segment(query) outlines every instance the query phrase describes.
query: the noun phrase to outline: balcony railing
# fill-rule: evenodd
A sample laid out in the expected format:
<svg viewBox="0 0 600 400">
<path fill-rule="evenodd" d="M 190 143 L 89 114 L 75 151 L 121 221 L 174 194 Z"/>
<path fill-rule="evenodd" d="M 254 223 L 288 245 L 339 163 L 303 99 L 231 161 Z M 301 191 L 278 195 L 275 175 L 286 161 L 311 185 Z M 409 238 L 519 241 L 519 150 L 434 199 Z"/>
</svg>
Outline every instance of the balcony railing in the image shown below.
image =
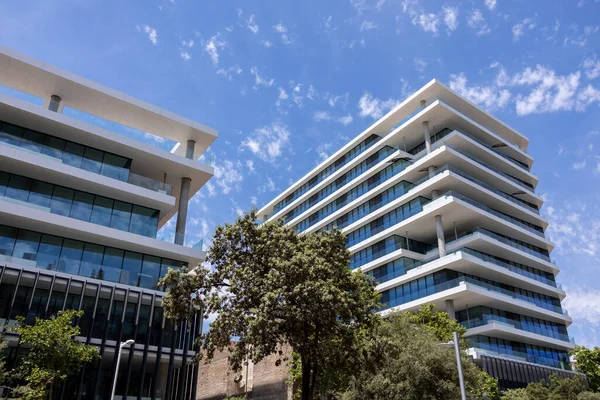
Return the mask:
<svg viewBox="0 0 600 400">
<path fill-rule="evenodd" d="M 103 164 L 100 171 L 95 173 L 140 187 L 168 195 L 172 195 L 172 185 L 162 182 L 130 172 L 128 169 L 107 164 Z M 20 138 L 19 145 L 10 144 L 0 139 L 0 144 L 12 148 L 18 149 L 25 152 L 38 155 L 57 162 L 64 163 L 63 159 L 54 155 L 56 150 L 44 144 L 37 143 L 24 138 Z M 83 167 L 83 163 L 79 166 L 69 163 L 68 165 L 84 170 L 89 170 Z"/>
<path fill-rule="evenodd" d="M 499 316 L 491 316 L 487 318 L 459 322 L 461 325 L 467 329 L 493 324 L 501 325 L 520 330 L 524 332 L 528 332 L 537 334 L 551 338 L 557 339 L 565 342 L 574 343 L 574 339 L 566 334 L 559 333 L 544 327 L 539 324 L 531 329 L 524 329 L 523 325 L 520 321 L 516 321 L 506 318 L 502 318 Z"/>
</svg>

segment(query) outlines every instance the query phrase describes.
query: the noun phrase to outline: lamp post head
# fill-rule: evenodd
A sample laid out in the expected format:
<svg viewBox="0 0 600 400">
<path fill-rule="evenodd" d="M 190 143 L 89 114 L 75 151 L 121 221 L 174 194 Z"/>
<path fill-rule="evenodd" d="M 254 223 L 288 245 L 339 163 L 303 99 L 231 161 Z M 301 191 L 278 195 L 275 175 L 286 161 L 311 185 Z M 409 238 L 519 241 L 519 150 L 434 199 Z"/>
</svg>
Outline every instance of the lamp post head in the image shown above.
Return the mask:
<svg viewBox="0 0 600 400">
<path fill-rule="evenodd" d="M 121 343 L 120 347 L 123 347 L 121 348 L 135 344 L 135 341 L 132 339 L 130 339 L 126 341 L 122 343 Z"/>
</svg>

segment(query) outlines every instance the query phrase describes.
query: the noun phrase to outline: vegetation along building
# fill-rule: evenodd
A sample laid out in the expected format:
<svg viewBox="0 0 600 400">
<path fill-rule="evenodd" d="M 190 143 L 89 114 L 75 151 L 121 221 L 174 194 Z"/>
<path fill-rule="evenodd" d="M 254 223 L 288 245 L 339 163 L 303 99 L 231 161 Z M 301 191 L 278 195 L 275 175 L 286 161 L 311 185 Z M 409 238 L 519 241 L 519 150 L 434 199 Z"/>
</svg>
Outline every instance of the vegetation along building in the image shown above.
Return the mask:
<svg viewBox="0 0 600 400">
<path fill-rule="evenodd" d="M 79 340 L 97 346 L 102 358 L 100 362 L 85 366 L 77 376 L 55 391 L 54 399 L 109 399 L 119 342 L 135 339 L 135 345 L 123 351 L 116 394 L 117 398 L 186 399 L 195 398 L 197 367 L 184 368 L 194 353 L 191 337 L 197 335 L 201 325 L 192 320 L 189 329 L 165 320 L 161 305 L 164 289 L 156 283 L 171 268 L 181 268 L 201 261 L 206 257 L 201 244 L 186 235 L 186 218 L 189 199 L 213 176 L 214 168 L 197 160 L 218 135 L 214 130 L 55 67 L 0 46 L 0 218 L 0 324 L 11 326 L 19 315 L 32 322 L 36 317 L 46 318 L 63 309 L 80 309 L 86 311 L 78 323 L 81 329 Z M 9 333 L 10 348 L 9 367 L 16 365 L 21 349 L 16 336 Z M 161 235 L 158 230 L 178 211 L 175 235 Z"/>
<path fill-rule="evenodd" d="M 560 270 L 549 257 L 553 246 L 544 233 L 548 223 L 539 213 L 543 200 L 535 191 L 538 179 L 530 170 L 534 159 L 527 152 L 528 138 L 433 79 L 262 208 L 258 214 L 265 220 L 281 219 L 301 233 L 339 228 L 346 234 L 352 268 L 373 276 L 382 295 L 382 314 L 400 310 L 416 310 L 426 303 L 434 303 L 437 310 L 444 310 L 468 329 L 466 335 L 471 342 L 470 354 L 481 367 L 499 380 L 501 388 L 521 386 L 554 373 L 571 375 L 567 351 L 575 348 L 566 331 L 572 319 L 560 305 L 565 293 L 554 279 Z"/>
</svg>

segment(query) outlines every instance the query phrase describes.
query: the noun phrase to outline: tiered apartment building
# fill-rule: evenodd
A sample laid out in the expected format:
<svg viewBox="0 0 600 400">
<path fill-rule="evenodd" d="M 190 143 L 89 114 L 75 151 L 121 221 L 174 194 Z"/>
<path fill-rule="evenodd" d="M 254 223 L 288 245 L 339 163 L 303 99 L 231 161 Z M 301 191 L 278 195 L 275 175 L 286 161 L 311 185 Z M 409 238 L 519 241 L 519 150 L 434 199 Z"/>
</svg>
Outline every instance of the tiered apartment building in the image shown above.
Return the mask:
<svg viewBox="0 0 600 400">
<path fill-rule="evenodd" d="M 198 369 L 188 365 L 194 351 L 192 338 L 200 331 L 202 322 L 199 318 L 184 324 L 174 324 L 164 318 L 161 300 L 165 293 L 157 281 L 171 268 L 179 269 L 205 260 L 202 244 L 186 234 L 186 219 L 189 199 L 213 176 L 214 168 L 197 160 L 218 135 L 215 130 L 4 47 L 0 46 L 0 213 L 0 324 L 10 343 L 8 367 L 14 367 L 24 351 L 17 336 L 9 330 L 18 315 L 32 323 L 36 318 L 47 318 L 64 309 L 84 309 L 84 316 L 77 323 L 81 329 L 80 341 L 97 346 L 102 360 L 84 366 L 77 375 L 55 391 L 54 399 L 109 399 L 116 366 L 116 350 L 121 342 L 134 338 L 136 344 L 124 350 L 119 371 L 116 398 L 143 399 L 195 399 Z M 175 235 L 164 235 L 158 232 L 177 213 Z M 153 137 L 155 143 L 174 143 L 172 151 L 153 147 L 145 137 Z"/>
<path fill-rule="evenodd" d="M 534 191 L 539 179 L 530 171 L 534 159 L 527 153 L 528 139 L 523 135 L 433 79 L 258 211 L 262 220 L 283 220 L 299 232 L 312 232 L 337 228 L 344 232 L 351 255 L 351 268 L 373 276 L 382 296 L 383 314 L 395 311 L 415 311 L 430 302 L 467 328 L 466 336 L 471 343 L 470 354 L 483 369 L 498 379 L 502 389 L 522 386 L 531 381 L 537 381 L 553 373 L 563 376 L 571 375 L 568 352 L 575 347 L 566 330 L 572 320 L 560 304 L 566 294 L 555 279 L 560 270 L 550 257 L 553 245 L 543 234 L 549 223 L 539 212 L 544 200 Z"/>
</svg>

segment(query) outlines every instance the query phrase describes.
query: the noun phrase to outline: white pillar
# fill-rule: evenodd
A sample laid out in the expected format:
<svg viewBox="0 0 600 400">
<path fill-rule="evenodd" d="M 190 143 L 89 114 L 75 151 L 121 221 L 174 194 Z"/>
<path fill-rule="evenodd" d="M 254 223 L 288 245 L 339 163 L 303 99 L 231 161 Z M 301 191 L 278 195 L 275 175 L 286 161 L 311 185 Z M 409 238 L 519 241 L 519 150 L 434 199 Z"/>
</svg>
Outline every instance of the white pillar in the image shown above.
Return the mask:
<svg viewBox="0 0 600 400">
<path fill-rule="evenodd" d="M 432 200 L 434 200 L 438 198 L 439 198 L 439 190 L 435 189 L 433 190 L 432 190 L 431 194 Z"/>
<path fill-rule="evenodd" d="M 439 254 L 440 258 L 445 256 L 447 254 L 446 251 L 446 246 L 444 233 L 442 221 L 442 217 L 441 215 L 437 215 L 434 217 L 436 230 L 438 244 Z"/>
<path fill-rule="evenodd" d="M 446 310 L 451 320 L 456 320 L 456 318 L 454 304 L 453 300 L 446 300 L 445 302 Z"/>
<path fill-rule="evenodd" d="M 61 97 L 56 95 L 51 95 L 50 98 L 46 99 L 44 102 L 43 108 L 47 109 L 54 112 L 61 113 L 62 113 L 64 106 Z"/>
<path fill-rule="evenodd" d="M 420 103 L 421 110 L 425 109 L 426 107 L 426 100 L 421 100 Z"/>
<path fill-rule="evenodd" d="M 177 216 L 175 233 L 175 237 L 174 244 L 185 245 L 184 241 L 186 230 L 187 214 L 188 210 L 189 196 L 189 191 L 191 179 L 183 176 L 181 183 L 181 187 L 180 191 L 178 212 Z"/>
<path fill-rule="evenodd" d="M 429 123 L 428 121 L 424 121 L 423 124 L 424 131 L 424 136 L 427 153 L 428 155 L 431 151 L 431 140 L 430 136 Z"/>
</svg>

